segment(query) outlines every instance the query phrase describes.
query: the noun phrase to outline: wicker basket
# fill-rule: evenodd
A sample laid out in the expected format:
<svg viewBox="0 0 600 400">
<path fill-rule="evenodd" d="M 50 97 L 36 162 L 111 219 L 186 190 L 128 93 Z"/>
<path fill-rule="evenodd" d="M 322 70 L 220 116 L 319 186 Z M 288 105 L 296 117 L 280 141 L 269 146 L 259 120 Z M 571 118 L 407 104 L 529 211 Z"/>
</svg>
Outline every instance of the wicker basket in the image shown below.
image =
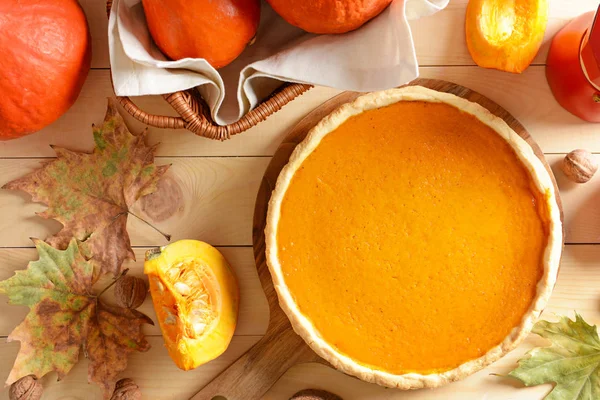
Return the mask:
<svg viewBox="0 0 600 400">
<path fill-rule="evenodd" d="M 147 125 L 159 128 L 186 129 L 200 136 L 222 141 L 247 130 L 281 109 L 283 106 L 313 86 L 305 84 L 285 83 L 260 104 L 246 114 L 237 122 L 223 126 L 218 125 L 212 120 L 209 107 L 196 89 L 191 89 L 162 95 L 180 117 L 168 116 L 161 116 L 149 114 L 142 110 L 128 97 L 117 97 L 118 101 L 130 115 Z M 109 16 L 113 0 L 107 0 L 107 13 Z"/>
</svg>

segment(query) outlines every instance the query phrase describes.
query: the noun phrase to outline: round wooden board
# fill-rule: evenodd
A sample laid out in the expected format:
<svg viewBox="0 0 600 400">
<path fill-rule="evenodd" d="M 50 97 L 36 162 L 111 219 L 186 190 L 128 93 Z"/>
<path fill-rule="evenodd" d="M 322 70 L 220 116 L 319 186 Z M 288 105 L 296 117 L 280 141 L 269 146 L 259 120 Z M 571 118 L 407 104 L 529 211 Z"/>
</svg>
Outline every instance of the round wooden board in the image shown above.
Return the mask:
<svg viewBox="0 0 600 400">
<path fill-rule="evenodd" d="M 264 232 L 268 203 L 280 172 L 287 163 L 294 149 L 306 136 L 309 130 L 323 118 L 342 104 L 352 101 L 363 93 L 345 92 L 320 105 L 299 122 L 286 136 L 274 155 L 264 175 L 256 200 L 253 227 L 253 245 L 258 274 L 269 304 L 270 319 L 266 334 L 258 343 L 192 398 L 196 400 L 259 400 L 289 368 L 297 364 L 311 362 L 327 363 L 315 354 L 301 338 L 295 334 L 286 316 L 279 306 L 277 297 L 265 259 L 265 241 Z M 499 117 L 503 118 L 512 129 L 528 142 L 549 172 L 553 180 L 562 214 L 562 209 L 554 176 L 541 150 L 523 126 L 506 110 L 488 98 L 465 87 L 445 81 L 432 79 L 417 79 L 408 85 L 419 85 L 443 92 L 447 92 L 480 104 Z"/>
</svg>

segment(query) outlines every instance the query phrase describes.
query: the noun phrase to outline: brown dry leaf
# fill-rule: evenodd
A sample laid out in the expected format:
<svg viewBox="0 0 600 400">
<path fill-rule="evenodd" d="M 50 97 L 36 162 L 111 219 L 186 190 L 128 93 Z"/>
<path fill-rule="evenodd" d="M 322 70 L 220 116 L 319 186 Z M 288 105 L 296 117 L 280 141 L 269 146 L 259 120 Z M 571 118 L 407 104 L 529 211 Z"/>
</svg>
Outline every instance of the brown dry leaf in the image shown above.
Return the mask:
<svg viewBox="0 0 600 400">
<path fill-rule="evenodd" d="M 155 146 L 147 146 L 145 142 L 146 132 L 136 136 L 130 133 L 114 102 L 109 99 L 104 123 L 100 127 L 93 126 L 93 133 L 96 146 L 92 154 L 74 152 L 66 149 L 55 148 L 58 158 L 46 163 L 39 169 L 21 178 L 4 185 L 4 189 L 22 190 L 30 194 L 33 200 L 49 206 L 40 216 L 58 220 L 63 226 L 62 230 L 46 240 L 49 244 L 60 249 L 65 249 L 73 237 L 84 243 L 82 247 L 86 254 L 96 259 L 101 265 L 100 274 L 109 273 L 117 275 L 125 259 L 135 259 L 126 227 L 130 207 L 140 198 L 156 191 L 158 179 L 165 173 L 169 166 L 155 166 L 154 161 Z"/>
<path fill-rule="evenodd" d="M 30 310 L 24 321 L 12 331 L 7 340 L 21 342 L 20 350 L 6 383 L 10 384 L 27 375 L 34 375 L 39 378 L 51 371 L 56 371 L 60 381 L 78 361 L 81 348 L 89 360 L 88 379 L 100 385 L 103 389 L 105 398 L 109 398 L 115 386 L 117 375 L 126 369 L 128 354 L 134 351 L 147 351 L 150 347 L 142 332 L 142 324 L 153 323 L 148 317 L 137 311 L 104 304 L 92 290 L 96 261 L 86 259 L 82 254 L 77 241 L 73 238 L 65 250 L 61 251 L 40 240 L 34 240 L 40 259 L 30 263 L 27 269 L 16 272 L 14 276 L 0 283 L 0 292 L 8 295 L 10 304 L 27 305 Z"/>
</svg>

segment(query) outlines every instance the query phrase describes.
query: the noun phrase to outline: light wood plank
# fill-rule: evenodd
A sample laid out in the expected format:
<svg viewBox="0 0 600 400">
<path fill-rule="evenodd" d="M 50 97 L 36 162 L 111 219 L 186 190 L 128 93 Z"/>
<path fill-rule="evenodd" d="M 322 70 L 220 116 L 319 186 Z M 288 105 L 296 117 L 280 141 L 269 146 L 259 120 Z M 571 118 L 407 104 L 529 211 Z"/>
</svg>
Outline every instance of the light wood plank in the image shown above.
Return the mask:
<svg viewBox="0 0 600 400">
<path fill-rule="evenodd" d="M 234 269 L 240 285 L 240 312 L 235 335 L 264 335 L 267 327 L 269 315 L 267 303 L 257 275 L 252 248 L 219 248 Z M 2 263 L 0 267 L 0 280 L 6 279 L 13 275 L 14 271 L 26 268 L 28 262 L 37 259 L 37 252 L 33 249 L 0 249 L 0 259 Z M 28 311 L 26 307 L 8 305 L 4 297 L 0 302 L 0 336 L 7 336 L 18 323 L 23 320 Z M 144 331 L 146 335 L 161 335 L 150 295 L 148 295 L 144 304 L 138 309 L 147 315 L 155 322 L 154 326 L 145 326 Z M 129 275 L 141 277 L 147 280 L 143 273 L 144 253 L 150 248 L 134 248 L 137 261 L 125 263 L 124 267 L 129 268 Z M 113 291 L 109 290 L 103 297 L 105 302 L 114 303 Z M 97 284 L 99 291 L 111 281 L 108 277 Z"/>
<path fill-rule="evenodd" d="M 251 245 L 252 221 L 254 203 L 262 175 L 270 159 L 266 158 L 162 158 L 158 160 L 160 164 L 173 164 L 167 174 L 181 190 L 183 199 L 172 216 L 164 221 L 156 222 L 156 226 L 164 232 L 172 234 L 172 240 L 185 239 L 200 239 L 215 245 Z M 44 209 L 43 205 L 31 203 L 29 196 L 22 192 L 0 190 L 0 208 L 3 212 L 0 221 L 0 247 L 31 247 L 30 237 L 46 238 L 49 234 L 58 230 L 60 226 L 57 222 L 36 217 L 35 213 Z M 133 217 L 129 217 L 128 228 L 133 246 L 154 246 L 167 243 L 165 239 L 152 228 Z M 10 160 L 0 160 L 0 185 L 25 174 L 39 166 L 39 159 L 26 159 Z M 142 209 L 140 201 L 133 208 L 134 213 L 150 219 Z"/>
<path fill-rule="evenodd" d="M 561 108 L 554 99 L 546 83 L 544 67 L 533 67 L 523 74 L 516 75 L 474 67 L 434 67 L 421 69 L 421 76 L 452 81 L 482 93 L 509 111 L 523 123 L 545 153 L 564 153 L 577 147 L 600 153 L 600 142 L 597 138 L 598 126 L 580 120 Z M 313 109 L 340 91 L 319 86 L 304 94 L 262 123 L 226 142 L 213 141 L 199 137 L 185 130 L 162 130 L 150 128 L 149 143 L 161 143 L 158 149 L 158 156 L 264 156 L 273 154 L 288 130 Z M 108 71 L 95 71 L 91 73 L 80 97 L 74 107 L 55 123 L 38 133 L 16 140 L 0 143 L 0 157 L 53 157 L 54 153 L 49 144 L 87 152 L 93 147 L 91 123 L 101 124 L 106 107 L 106 97 L 113 95 Z M 174 114 L 161 97 L 144 97 L 137 100 L 143 109 L 155 114 Z M 127 115 L 127 120 L 133 132 L 141 132 L 145 126 Z"/>
<path fill-rule="evenodd" d="M 452 0 L 446 9 L 432 16 L 410 22 L 418 60 L 421 65 L 474 65 L 473 61 L 466 46 L 464 31 L 465 10 L 468 0 Z M 82 0 L 82 5 L 86 13 L 94 41 L 93 42 L 93 68 L 108 68 L 110 64 L 108 52 L 107 23 L 104 0 Z M 560 28 L 570 19 L 584 12 L 597 8 L 598 4 L 593 0 L 568 0 L 564 1 L 550 1 L 548 26 L 546 31 L 544 43 L 533 63 L 541 64 L 545 62 L 549 45 L 549 41 Z"/>
<path fill-rule="evenodd" d="M 216 245 L 251 245 L 251 225 L 255 198 L 262 175 L 270 159 L 265 157 L 236 157 L 232 158 L 159 158 L 159 163 L 173 163 L 172 170 L 168 173 L 173 182 L 182 189 L 183 200 L 177 211 L 168 219 L 155 223 L 158 228 L 173 235 L 173 240 L 188 238 L 200 239 Z M 600 178 L 596 177 L 585 185 L 576 185 L 567 180 L 557 166 L 564 154 L 548 155 L 549 164 L 553 165 L 560 187 L 564 205 L 566 236 L 566 243 L 600 243 L 600 210 L 597 206 L 600 192 Z M 36 217 L 35 213 L 43 210 L 44 206 L 30 202 L 29 196 L 21 192 L 1 190 L 0 195 L 0 207 L 2 211 L 0 221 L 0 247 L 32 247 L 28 237 L 44 238 L 61 228 L 57 222 Z M 128 228 L 134 246 L 151 246 L 167 243 L 161 235 L 145 224 L 130 216 Z M 0 159 L 0 185 L 31 171 L 39 165 L 39 159 Z M 133 208 L 133 212 L 151 220 L 138 203 Z"/>
<path fill-rule="evenodd" d="M 78 0 L 86 15 L 92 39 L 92 68 L 109 68 L 110 64 L 108 46 L 108 20 L 106 12 L 106 1 L 102 0 Z"/>
<path fill-rule="evenodd" d="M 234 337 L 229 349 L 220 357 L 192 371 L 183 371 L 177 368 L 169 356 L 160 337 L 150 337 L 149 341 L 152 347 L 147 353 L 134 353 L 129 357 L 128 368 L 121 376 L 131 378 L 140 386 L 144 399 L 161 400 L 181 400 L 189 398 L 238 358 L 259 340 L 259 336 Z M 50 373 L 41 379 L 44 389 L 43 400 L 63 400 L 67 399 L 88 400 L 102 400 L 102 395 L 98 386 L 87 383 L 87 361 L 80 354 L 80 359 L 64 380 L 57 382 L 55 373 Z M 19 347 L 18 342 L 0 343 L 0 375 L 2 380 L 6 379 L 12 366 Z M 8 400 L 8 388 L 3 388 L 0 392 L 0 400 Z"/>
<path fill-rule="evenodd" d="M 563 204 L 565 233 L 566 243 L 600 243 L 600 209 L 598 205 L 600 201 L 600 174 L 593 177 L 587 184 L 578 184 L 571 181 L 565 176 L 561 169 L 561 164 L 565 154 L 554 154 L 545 156 L 553 171 L 556 178 Z M 594 158 L 599 159 L 600 155 L 594 154 Z"/>
</svg>

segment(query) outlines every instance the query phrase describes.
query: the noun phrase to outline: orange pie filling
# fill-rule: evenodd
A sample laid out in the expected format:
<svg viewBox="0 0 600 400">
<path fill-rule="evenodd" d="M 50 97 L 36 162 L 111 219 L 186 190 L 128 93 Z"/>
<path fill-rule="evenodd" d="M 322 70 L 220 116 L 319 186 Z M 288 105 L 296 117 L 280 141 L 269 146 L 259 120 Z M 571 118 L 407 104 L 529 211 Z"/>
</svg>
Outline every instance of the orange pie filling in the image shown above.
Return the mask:
<svg viewBox="0 0 600 400">
<path fill-rule="evenodd" d="M 543 258 L 548 236 L 548 210 L 528 171 L 509 144 L 493 130 L 471 115 L 443 103 L 404 101 L 354 116 L 326 136 L 295 173 L 283 198 L 277 232 L 278 255 L 284 280 L 299 309 L 328 344 L 360 364 L 394 374 L 415 373 L 428 374 L 451 370 L 466 362 L 480 357 L 499 344 L 520 324 L 536 294 L 536 286 L 544 274 Z"/>
</svg>

